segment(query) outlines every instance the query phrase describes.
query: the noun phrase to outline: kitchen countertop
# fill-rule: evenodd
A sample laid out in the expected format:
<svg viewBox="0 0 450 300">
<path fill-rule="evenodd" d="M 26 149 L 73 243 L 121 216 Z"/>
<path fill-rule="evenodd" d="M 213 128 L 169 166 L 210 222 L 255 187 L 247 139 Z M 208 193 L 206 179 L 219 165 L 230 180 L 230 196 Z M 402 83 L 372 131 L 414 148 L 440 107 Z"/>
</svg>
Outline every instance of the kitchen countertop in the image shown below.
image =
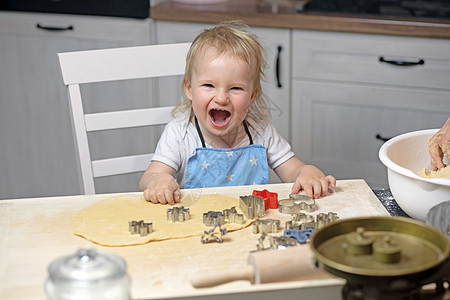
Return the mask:
<svg viewBox="0 0 450 300">
<path fill-rule="evenodd" d="M 446 19 L 382 17 L 365 15 L 359 15 L 328 13 L 298 12 L 296 8 L 278 6 L 277 12 L 273 12 L 273 8 L 262 0 L 232 0 L 219 4 L 199 5 L 179 3 L 173 0 L 164 0 L 150 9 L 150 15 L 152 19 L 157 20 L 209 23 L 218 23 L 222 21 L 239 19 L 251 26 L 312 30 L 332 31 L 362 33 L 406 36 L 450 39 L 450 20 Z"/>
<path fill-rule="evenodd" d="M 400 207 L 395 200 L 390 190 L 391 189 L 374 189 L 373 191 L 387 211 L 389 212 L 391 216 L 396 216 L 409 217 Z"/>
</svg>

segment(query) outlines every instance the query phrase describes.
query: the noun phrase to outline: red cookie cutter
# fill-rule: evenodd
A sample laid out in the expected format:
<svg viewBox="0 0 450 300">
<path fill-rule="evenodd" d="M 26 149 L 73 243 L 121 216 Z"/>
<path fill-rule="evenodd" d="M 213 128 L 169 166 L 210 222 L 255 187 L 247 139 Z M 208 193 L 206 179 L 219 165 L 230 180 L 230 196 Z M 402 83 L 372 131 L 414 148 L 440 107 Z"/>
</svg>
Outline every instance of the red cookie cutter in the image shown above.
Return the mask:
<svg viewBox="0 0 450 300">
<path fill-rule="evenodd" d="M 273 192 L 269 192 L 267 189 L 261 190 L 263 191 L 253 190 L 252 196 L 257 196 L 263 198 L 265 203 L 265 208 L 266 210 L 270 208 L 271 209 L 277 209 L 278 207 L 278 194 Z"/>
</svg>

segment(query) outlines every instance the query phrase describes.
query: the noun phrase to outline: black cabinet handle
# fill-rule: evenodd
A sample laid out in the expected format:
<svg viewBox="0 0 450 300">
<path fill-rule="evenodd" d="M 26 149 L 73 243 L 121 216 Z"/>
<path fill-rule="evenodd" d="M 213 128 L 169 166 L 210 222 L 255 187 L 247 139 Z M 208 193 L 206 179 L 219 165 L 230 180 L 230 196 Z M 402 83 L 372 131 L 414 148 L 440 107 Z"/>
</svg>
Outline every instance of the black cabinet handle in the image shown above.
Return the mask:
<svg viewBox="0 0 450 300">
<path fill-rule="evenodd" d="M 37 26 L 36 27 L 43 30 L 52 31 L 65 31 L 74 30 L 74 26 L 73 25 L 69 25 L 66 27 L 62 27 L 44 26 L 39 23 L 35 25 Z"/>
<path fill-rule="evenodd" d="M 277 84 L 278 88 L 281 88 L 282 86 L 280 79 L 280 61 L 281 51 L 283 50 L 282 46 L 278 46 L 278 51 L 276 63 L 276 76 Z"/>
<path fill-rule="evenodd" d="M 385 142 L 391 139 L 393 137 L 384 137 L 379 134 L 376 134 L 375 138 L 384 142 Z"/>
<path fill-rule="evenodd" d="M 425 63 L 426 62 L 422 59 L 419 60 L 414 62 L 410 61 L 394 60 L 387 60 L 382 56 L 379 57 L 379 62 L 384 63 L 390 64 L 398 66 L 411 66 L 424 65 Z"/>
</svg>

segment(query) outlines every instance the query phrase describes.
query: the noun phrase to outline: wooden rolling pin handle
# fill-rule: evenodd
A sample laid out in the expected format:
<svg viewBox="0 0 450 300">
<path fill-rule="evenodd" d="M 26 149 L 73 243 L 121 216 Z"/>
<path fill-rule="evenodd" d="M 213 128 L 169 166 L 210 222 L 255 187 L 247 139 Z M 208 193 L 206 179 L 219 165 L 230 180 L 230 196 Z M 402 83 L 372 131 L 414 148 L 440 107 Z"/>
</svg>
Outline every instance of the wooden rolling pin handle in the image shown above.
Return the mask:
<svg viewBox="0 0 450 300">
<path fill-rule="evenodd" d="M 203 272 L 198 274 L 191 278 L 191 283 L 193 287 L 198 288 L 202 288 L 211 287 L 230 282 L 240 280 L 250 281 L 253 285 L 254 281 L 254 271 L 252 266 L 247 266 L 239 270 L 220 270 Z"/>
<path fill-rule="evenodd" d="M 248 257 L 248 264 L 253 267 L 255 275 L 255 284 L 264 283 L 281 282 L 303 280 L 307 280 L 328 278 L 333 277 L 325 271 L 316 267 L 314 263 L 313 254 L 309 247 L 302 245 L 294 247 L 289 247 L 284 250 L 267 250 L 250 253 Z"/>
</svg>

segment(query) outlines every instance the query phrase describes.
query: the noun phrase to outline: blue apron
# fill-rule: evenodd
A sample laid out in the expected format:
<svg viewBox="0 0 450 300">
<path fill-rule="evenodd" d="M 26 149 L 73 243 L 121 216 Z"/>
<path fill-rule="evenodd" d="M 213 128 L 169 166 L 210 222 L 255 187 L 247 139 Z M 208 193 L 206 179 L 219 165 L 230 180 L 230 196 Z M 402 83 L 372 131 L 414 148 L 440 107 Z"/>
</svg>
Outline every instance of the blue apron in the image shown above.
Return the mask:
<svg viewBox="0 0 450 300">
<path fill-rule="evenodd" d="M 244 128 L 250 140 L 250 145 L 242 147 L 227 149 L 207 148 L 196 117 L 195 118 L 196 128 L 202 143 L 203 148 L 197 148 L 193 154 L 188 160 L 186 168 L 186 181 L 185 188 L 189 189 L 194 188 L 247 185 L 256 184 L 269 184 L 269 176 L 266 152 L 266 148 L 261 145 L 253 145 L 253 141 L 245 121 L 243 122 Z"/>
</svg>

